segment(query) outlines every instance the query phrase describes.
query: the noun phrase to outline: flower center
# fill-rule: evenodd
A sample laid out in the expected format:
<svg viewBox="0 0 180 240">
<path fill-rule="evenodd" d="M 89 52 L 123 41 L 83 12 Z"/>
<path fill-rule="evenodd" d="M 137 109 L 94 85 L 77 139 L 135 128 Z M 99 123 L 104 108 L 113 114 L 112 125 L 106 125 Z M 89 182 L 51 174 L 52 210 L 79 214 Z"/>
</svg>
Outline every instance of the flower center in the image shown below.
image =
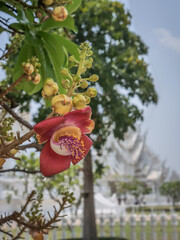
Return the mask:
<svg viewBox="0 0 180 240">
<path fill-rule="evenodd" d="M 51 138 L 50 143 L 52 150 L 54 151 L 58 154 L 66 156 L 67 155 L 71 155 L 72 157 L 72 161 L 74 164 L 84 157 L 85 155 L 85 150 L 84 143 L 81 137 L 81 132 L 79 128 L 77 127 L 72 126 L 68 126 L 68 127 L 61 128 L 61 129 L 55 132 Z"/>
</svg>

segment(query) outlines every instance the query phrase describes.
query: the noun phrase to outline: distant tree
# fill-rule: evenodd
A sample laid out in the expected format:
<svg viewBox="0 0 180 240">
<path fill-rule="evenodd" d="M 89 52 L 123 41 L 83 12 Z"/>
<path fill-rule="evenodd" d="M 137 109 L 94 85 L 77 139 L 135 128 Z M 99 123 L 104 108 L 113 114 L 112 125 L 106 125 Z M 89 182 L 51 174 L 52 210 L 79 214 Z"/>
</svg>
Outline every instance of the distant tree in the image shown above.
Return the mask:
<svg viewBox="0 0 180 240">
<path fill-rule="evenodd" d="M 136 204 L 140 204 L 144 202 L 144 199 L 145 195 L 151 193 L 152 189 L 147 185 L 147 183 L 139 181 L 135 179 L 132 180 L 128 182 L 116 181 L 115 186 L 116 184 L 116 192 L 120 200 L 123 195 L 126 199 L 126 196 L 128 193 L 134 196 L 135 198 L 135 202 Z"/>
<path fill-rule="evenodd" d="M 157 95 L 153 84 L 153 80 L 148 70 L 148 65 L 143 58 L 147 54 L 148 50 L 146 46 L 138 35 L 130 30 L 131 16 L 129 12 L 125 9 L 123 4 L 117 1 L 101 0 L 97 1 L 93 0 L 84 0 L 75 17 L 78 30 L 78 33 L 74 36 L 77 44 L 87 39 L 93 45 L 93 56 L 95 64 L 89 72 L 99 74 L 100 80 L 97 84 L 99 91 L 97 98 L 92 101 L 91 105 L 94 109 L 93 114 L 93 119 L 97 122 L 93 133 L 94 139 L 94 146 L 99 153 L 102 146 L 105 142 L 111 130 L 110 126 L 114 126 L 113 130 L 115 137 L 122 139 L 129 126 L 133 128 L 135 123 L 138 119 L 143 119 L 143 112 L 133 101 L 134 97 L 138 98 L 142 105 L 147 105 L 150 103 L 157 103 Z M 84 235 L 84 239 L 89 240 L 96 240 L 96 231 L 93 196 L 93 181 L 91 157 L 91 153 L 89 153 L 84 162 Z"/>
<path fill-rule="evenodd" d="M 165 196 L 171 199 L 171 200 L 173 204 L 174 207 L 176 203 L 180 201 L 180 181 L 175 181 L 173 182 L 167 182 L 163 184 L 160 188 L 160 193 Z"/>
</svg>

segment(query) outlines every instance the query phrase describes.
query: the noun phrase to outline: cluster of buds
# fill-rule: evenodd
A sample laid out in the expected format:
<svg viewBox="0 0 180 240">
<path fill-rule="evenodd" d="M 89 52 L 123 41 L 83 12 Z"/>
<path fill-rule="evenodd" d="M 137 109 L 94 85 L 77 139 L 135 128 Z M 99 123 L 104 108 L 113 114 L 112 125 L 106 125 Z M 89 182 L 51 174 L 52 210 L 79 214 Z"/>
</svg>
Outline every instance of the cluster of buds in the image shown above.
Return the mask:
<svg viewBox="0 0 180 240">
<path fill-rule="evenodd" d="M 61 74 L 64 78 L 61 83 L 64 89 L 65 88 L 67 92 L 67 95 L 72 97 L 73 107 L 76 109 L 81 109 L 85 107 L 90 103 L 91 99 L 92 98 L 96 97 L 97 93 L 97 92 L 96 88 L 92 87 L 88 88 L 89 84 L 88 81 L 93 82 L 97 82 L 99 79 L 98 75 L 94 74 L 87 78 L 83 78 L 81 74 L 84 74 L 88 68 L 92 68 L 93 58 L 91 57 L 93 53 L 90 46 L 89 47 L 89 43 L 85 42 L 80 45 L 79 49 L 80 57 L 80 61 L 77 60 L 74 56 L 70 56 L 69 59 L 69 68 L 74 68 L 76 66 L 77 70 L 76 74 L 72 74 L 66 67 L 61 70 Z M 81 91 L 81 93 L 76 93 L 76 89 L 79 89 L 77 88 L 86 89 L 85 93 Z"/>
<path fill-rule="evenodd" d="M 10 44 L 6 44 L 6 49 L 10 51 L 10 50 L 15 53 L 17 53 L 19 48 L 21 47 L 22 43 L 22 42 L 24 39 L 24 35 L 16 33 L 10 38 Z"/>
<path fill-rule="evenodd" d="M 58 87 L 57 83 L 55 83 L 53 79 L 49 78 L 45 80 L 45 83 L 42 92 L 42 96 L 46 99 L 51 100 L 51 103 L 53 111 L 61 115 L 63 115 L 69 112 L 74 109 L 80 110 L 86 107 L 90 102 L 92 98 L 96 97 L 98 91 L 93 87 L 89 87 L 88 81 L 93 83 L 98 81 L 99 77 L 94 74 L 87 78 L 83 78 L 82 76 L 86 71 L 87 69 L 92 67 L 93 60 L 91 56 L 93 53 L 89 45 L 86 41 L 85 43 L 81 44 L 79 50 L 80 54 L 80 58 L 79 62 L 74 56 L 69 56 L 69 63 L 71 67 L 65 68 L 61 69 L 61 73 L 62 77 L 61 86 L 66 90 L 66 94 L 60 94 L 58 91 Z M 70 68 L 77 68 L 76 74 L 71 73 Z M 82 88 L 81 89 L 81 92 L 77 91 L 78 88 Z"/>
<path fill-rule="evenodd" d="M 40 62 L 39 64 L 39 60 L 38 58 L 34 56 L 35 57 L 31 57 L 33 58 L 27 60 L 27 62 L 23 62 L 22 65 L 25 75 L 25 77 L 27 81 L 31 81 L 35 84 L 38 84 L 39 83 L 41 79 L 41 75 L 39 73 L 39 69 L 41 66 Z"/>
<path fill-rule="evenodd" d="M 0 130 L 0 137 L 4 139 L 4 140 L 8 142 L 13 140 L 14 139 L 14 135 L 12 131 L 12 126 L 15 120 L 13 119 L 15 118 L 9 117 L 3 117 L 5 118 L 1 119 Z M 1 139 L 0 142 L 1 144 Z"/>
</svg>

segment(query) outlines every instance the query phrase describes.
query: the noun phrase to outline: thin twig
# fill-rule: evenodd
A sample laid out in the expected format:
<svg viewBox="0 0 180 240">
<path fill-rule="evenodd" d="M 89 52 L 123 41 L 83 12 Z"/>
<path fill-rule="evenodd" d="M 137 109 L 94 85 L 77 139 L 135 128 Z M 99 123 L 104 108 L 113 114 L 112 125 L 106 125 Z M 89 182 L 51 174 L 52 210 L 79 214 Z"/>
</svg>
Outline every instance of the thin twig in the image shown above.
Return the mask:
<svg viewBox="0 0 180 240">
<path fill-rule="evenodd" d="M 43 147 L 43 146 L 36 143 L 32 143 L 24 145 L 23 145 L 16 147 L 20 150 L 25 150 L 29 148 L 34 148 L 38 151 L 41 151 Z"/>
<path fill-rule="evenodd" d="M 8 169 L 0 170 L 0 173 L 13 172 L 21 172 L 29 174 L 36 174 L 41 172 L 38 170 L 36 171 L 32 170 L 28 170 L 22 169 L 10 168 L 12 169 Z"/>
<path fill-rule="evenodd" d="M 3 92 L 0 94 L 0 98 L 2 98 L 11 91 L 12 91 L 13 88 L 19 84 L 17 83 L 20 83 L 25 76 L 25 74 L 22 74 L 12 85 Z"/>
<path fill-rule="evenodd" d="M 13 238 L 12 239 L 12 240 L 16 240 L 20 239 L 20 237 L 24 232 L 26 228 L 27 227 L 23 227 L 17 235 Z M 22 238 L 22 237 L 21 236 L 21 238 Z M 23 237 L 23 239 L 24 239 L 24 238 Z"/>
<path fill-rule="evenodd" d="M 31 124 L 30 124 L 25 120 L 23 119 L 9 107 L 6 103 L 2 102 L 0 102 L 0 105 L 9 113 L 20 123 L 26 127 L 31 130 L 33 128 Z"/>
</svg>

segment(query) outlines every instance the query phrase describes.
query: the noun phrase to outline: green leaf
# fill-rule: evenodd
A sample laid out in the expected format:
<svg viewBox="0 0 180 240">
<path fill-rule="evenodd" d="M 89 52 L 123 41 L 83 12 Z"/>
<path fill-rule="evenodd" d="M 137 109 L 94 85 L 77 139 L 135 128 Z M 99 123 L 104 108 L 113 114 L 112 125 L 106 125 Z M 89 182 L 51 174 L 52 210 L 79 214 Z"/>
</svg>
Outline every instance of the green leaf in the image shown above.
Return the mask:
<svg viewBox="0 0 180 240">
<path fill-rule="evenodd" d="M 28 30 L 28 28 L 27 24 L 17 23 L 13 23 L 9 25 L 11 26 L 9 27 L 15 28 L 13 29 L 26 31 Z"/>
<path fill-rule="evenodd" d="M 40 72 L 42 81 L 43 81 L 43 85 L 44 83 L 44 82 L 47 78 L 51 78 L 55 79 L 55 74 L 53 68 L 53 67 L 49 58 L 48 54 L 44 48 L 43 47 L 43 43 L 40 45 L 35 47 L 36 53 L 36 55 L 39 59 L 39 61 L 41 64 Z"/>
<path fill-rule="evenodd" d="M 0 25 L 0 34 L 4 31 L 5 31 Z"/>
<path fill-rule="evenodd" d="M 42 25 L 42 30 L 48 30 L 56 28 L 64 27 L 66 28 L 74 31 L 75 30 L 74 19 L 70 16 L 68 16 L 65 21 L 59 22 L 55 21 L 51 18 L 45 21 Z"/>
<path fill-rule="evenodd" d="M 29 21 L 29 22 L 34 24 L 34 13 L 32 9 L 27 8 L 26 10 L 25 8 L 25 13 L 27 18 Z"/>
<path fill-rule="evenodd" d="M 82 2 L 82 0 L 72 0 L 74 1 L 70 4 L 66 6 L 68 7 L 66 7 L 68 11 L 69 15 L 70 14 L 74 12 L 81 6 Z"/>
<path fill-rule="evenodd" d="M 29 58 L 36 55 L 36 54 L 35 50 L 33 46 L 25 42 L 21 49 L 18 56 L 14 69 L 13 74 L 13 81 L 15 82 L 23 73 L 22 63 L 26 61 Z M 38 84 L 37 85 L 33 84 L 34 83 L 30 81 L 30 82 L 24 79 L 23 79 L 21 83 L 17 86 L 17 89 L 26 91 L 29 95 L 31 95 L 39 91 L 42 87 L 42 81 Z"/>
<path fill-rule="evenodd" d="M 80 60 L 80 56 L 78 50 L 78 45 L 67 39 L 63 37 L 58 35 L 54 35 L 54 38 L 56 38 L 56 40 L 60 42 L 67 50 L 71 55 L 75 55 L 73 56 L 78 60 Z"/>
<path fill-rule="evenodd" d="M 56 39 L 55 34 L 51 34 L 43 32 L 39 32 L 39 34 L 42 38 L 44 44 L 44 48 L 45 48 L 48 54 L 49 58 L 51 61 L 52 66 L 55 73 L 56 79 L 57 82 L 60 88 L 60 92 L 63 93 L 65 93 L 65 90 L 62 88 L 61 83 L 61 79 L 60 70 L 63 65 L 64 65 L 65 57 L 62 44 Z"/>
</svg>

